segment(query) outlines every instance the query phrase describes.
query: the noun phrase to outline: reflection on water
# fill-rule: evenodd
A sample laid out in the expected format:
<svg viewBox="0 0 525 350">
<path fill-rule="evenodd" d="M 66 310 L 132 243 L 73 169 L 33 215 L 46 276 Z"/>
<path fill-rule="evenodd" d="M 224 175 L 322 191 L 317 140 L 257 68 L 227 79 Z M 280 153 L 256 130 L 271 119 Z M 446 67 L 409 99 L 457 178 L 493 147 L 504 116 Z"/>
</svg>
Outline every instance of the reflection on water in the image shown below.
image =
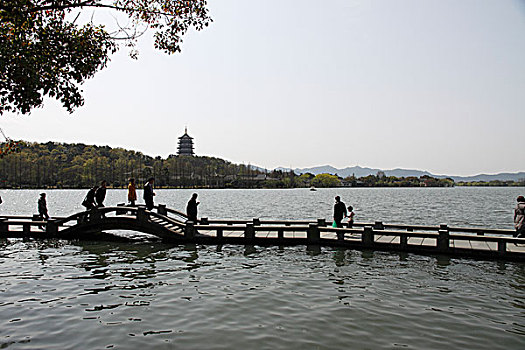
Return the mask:
<svg viewBox="0 0 525 350">
<path fill-rule="evenodd" d="M 340 248 L 296 247 L 211 246 L 82 242 L 5 240 L 0 243 L 0 276 L 3 282 L 0 288 L 0 346 L 22 348 L 100 348 L 111 347 L 134 348 L 141 346 L 149 348 L 310 348 L 462 348 L 493 349 L 496 343 L 511 349 L 522 349 L 525 344 L 525 306 L 524 301 L 525 269 L 523 264 L 419 256 L 411 254 L 345 250 Z"/>
</svg>

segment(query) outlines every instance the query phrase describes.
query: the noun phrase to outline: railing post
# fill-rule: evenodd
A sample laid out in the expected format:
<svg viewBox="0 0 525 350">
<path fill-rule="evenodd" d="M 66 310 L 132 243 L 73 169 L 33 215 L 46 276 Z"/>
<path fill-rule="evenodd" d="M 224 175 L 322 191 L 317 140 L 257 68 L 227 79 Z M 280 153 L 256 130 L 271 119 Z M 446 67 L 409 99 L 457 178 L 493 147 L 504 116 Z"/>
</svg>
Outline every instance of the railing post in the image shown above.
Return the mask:
<svg viewBox="0 0 525 350">
<path fill-rule="evenodd" d="M 480 230 L 475 233 L 479 236 L 484 236 L 484 231 Z"/>
<path fill-rule="evenodd" d="M 408 245 L 408 238 L 406 234 L 402 233 L 400 235 L 400 246 L 402 249 L 406 249 Z"/>
<path fill-rule="evenodd" d="M 195 230 L 194 223 L 191 221 L 186 222 L 186 223 L 184 235 L 185 239 L 193 239 L 195 236 Z"/>
<path fill-rule="evenodd" d="M 307 232 L 307 239 L 308 243 L 318 244 L 320 240 L 320 233 L 318 225 L 314 223 L 310 223 Z"/>
<path fill-rule="evenodd" d="M 336 232 L 337 238 L 337 240 L 340 241 L 344 241 L 345 232 L 336 231 L 338 232 Z"/>
<path fill-rule="evenodd" d="M 450 241 L 449 232 L 446 230 L 439 230 L 438 234 L 437 243 L 437 247 L 438 251 L 445 252 L 449 251 L 450 245 Z"/>
<path fill-rule="evenodd" d="M 253 240 L 255 237 L 255 233 L 254 224 L 252 223 L 247 223 L 246 226 L 245 233 L 244 231 L 245 239 L 249 240 Z"/>
<path fill-rule="evenodd" d="M 26 234 L 30 234 L 31 230 L 31 227 L 29 223 L 24 223 L 23 226 L 23 233 Z"/>
<path fill-rule="evenodd" d="M 384 230 L 384 226 L 382 222 L 380 221 L 376 221 L 374 225 L 373 229 L 378 230 Z"/>
<path fill-rule="evenodd" d="M 118 209 L 115 214 L 118 215 L 125 215 L 127 212 L 128 211 L 124 209 L 122 210 Z M 117 207 L 125 207 L 125 203 L 119 203 L 118 202 Z"/>
<path fill-rule="evenodd" d="M 217 238 L 223 238 L 223 229 L 217 229 L 217 235 L 216 233 Z"/>
<path fill-rule="evenodd" d="M 95 207 L 90 210 L 89 219 L 91 221 L 100 221 L 102 216 L 102 214 L 97 207 Z"/>
<path fill-rule="evenodd" d="M 203 225 L 208 225 L 209 223 L 209 221 L 207 217 L 202 217 L 200 220 L 200 224 Z"/>
<path fill-rule="evenodd" d="M 159 204 L 157 208 L 157 213 L 161 215 L 167 216 L 167 212 L 166 205 L 164 204 Z"/>
<path fill-rule="evenodd" d="M 317 220 L 317 225 L 320 227 L 326 227 L 326 219 L 322 218 L 318 219 Z"/>
<path fill-rule="evenodd" d="M 253 218 L 253 225 L 255 226 L 259 226 L 261 225 L 260 220 L 259 218 Z"/>
<path fill-rule="evenodd" d="M 440 224 L 439 230 L 448 231 L 448 225 L 446 224 Z"/>
<path fill-rule="evenodd" d="M 374 232 L 372 227 L 370 226 L 365 226 L 364 229 L 362 236 L 362 243 L 364 247 L 372 247 L 374 243 Z"/>
<path fill-rule="evenodd" d="M 137 212 L 137 220 L 142 222 L 144 221 L 148 221 L 149 219 L 149 215 L 150 214 L 146 213 L 146 208 L 142 207 L 138 207 Z"/>
<path fill-rule="evenodd" d="M 283 240 L 284 238 L 284 230 L 282 229 L 278 229 L 278 238 L 279 240 Z"/>
<path fill-rule="evenodd" d="M 0 218 L 0 233 L 8 233 L 8 229 L 9 225 L 8 226 L 7 219 L 5 218 Z"/>
<path fill-rule="evenodd" d="M 46 231 L 48 234 L 55 235 L 58 233 L 58 226 L 55 219 L 48 219 L 46 225 Z"/>
<path fill-rule="evenodd" d="M 501 254 L 505 254 L 507 250 L 506 249 L 507 242 L 503 239 L 499 239 L 501 240 L 498 240 L 498 252 Z"/>
</svg>

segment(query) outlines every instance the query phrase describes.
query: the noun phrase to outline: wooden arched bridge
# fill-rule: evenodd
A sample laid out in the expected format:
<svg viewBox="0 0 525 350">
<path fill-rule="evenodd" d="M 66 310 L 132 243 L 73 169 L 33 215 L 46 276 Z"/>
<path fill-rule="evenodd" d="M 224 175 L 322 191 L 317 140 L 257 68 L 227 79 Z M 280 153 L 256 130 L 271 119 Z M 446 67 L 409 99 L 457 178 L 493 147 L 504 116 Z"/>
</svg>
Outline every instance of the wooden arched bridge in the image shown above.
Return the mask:
<svg viewBox="0 0 525 350">
<path fill-rule="evenodd" d="M 151 212 L 142 206 L 134 207 L 120 205 L 115 207 L 104 207 L 82 212 L 66 217 L 56 217 L 43 222 L 36 216 L 31 217 L 17 216 L 0 216 L 0 238 L 43 238 L 103 240 L 118 237 L 107 232 L 113 230 L 136 231 L 152 235 L 163 241 L 177 244 L 184 243 L 215 244 L 269 245 L 305 245 L 313 247 L 328 246 L 361 249 L 398 251 L 457 256 L 471 256 L 480 258 L 525 261 L 525 238 L 513 238 L 513 230 L 507 230 L 471 227 L 450 227 L 444 224 L 437 226 L 386 224 L 381 222 L 367 223 L 355 223 L 352 228 L 332 228 L 324 218 L 313 221 L 283 220 L 211 220 L 203 217 L 196 223 L 188 221 L 185 214 L 162 205 L 157 206 Z"/>
</svg>

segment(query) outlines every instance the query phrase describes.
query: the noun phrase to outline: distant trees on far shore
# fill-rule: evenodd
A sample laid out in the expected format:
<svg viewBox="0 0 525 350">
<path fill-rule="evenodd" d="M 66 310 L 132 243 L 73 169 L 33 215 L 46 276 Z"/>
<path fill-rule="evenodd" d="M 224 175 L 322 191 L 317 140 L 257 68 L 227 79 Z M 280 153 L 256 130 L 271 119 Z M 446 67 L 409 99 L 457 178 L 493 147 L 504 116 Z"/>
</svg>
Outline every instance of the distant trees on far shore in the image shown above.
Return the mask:
<svg viewBox="0 0 525 350">
<path fill-rule="evenodd" d="M 0 188 L 88 188 L 104 179 L 114 188 L 126 188 L 129 178 L 134 177 L 139 186 L 150 177 L 156 177 L 155 185 L 159 188 L 305 188 L 313 186 L 321 188 L 332 187 L 450 187 L 455 185 L 466 186 L 524 186 L 525 182 L 499 181 L 467 183 L 456 183 L 450 178 L 440 179 L 428 176 L 414 177 L 402 177 L 386 176 L 383 172 L 373 175 L 357 178 L 353 176 L 343 178 L 335 174 L 320 174 L 316 175 L 308 173 L 298 175 L 291 171 L 276 170 L 270 171 L 243 164 L 235 164 L 219 158 L 195 156 L 179 156 L 171 155 L 165 159 L 158 157 L 151 157 L 138 152 L 106 146 L 94 146 L 82 144 L 49 143 L 23 143 L 18 152 L 9 154 L 0 159 Z"/>
</svg>

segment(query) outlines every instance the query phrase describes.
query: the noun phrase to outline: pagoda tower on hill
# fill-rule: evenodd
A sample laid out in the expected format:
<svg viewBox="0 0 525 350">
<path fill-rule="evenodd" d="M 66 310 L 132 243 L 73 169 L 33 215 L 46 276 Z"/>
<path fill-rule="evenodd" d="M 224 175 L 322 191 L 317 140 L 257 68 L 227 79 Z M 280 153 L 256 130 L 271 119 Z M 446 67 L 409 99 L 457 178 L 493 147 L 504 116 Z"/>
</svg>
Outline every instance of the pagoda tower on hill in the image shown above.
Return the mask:
<svg viewBox="0 0 525 350">
<path fill-rule="evenodd" d="M 182 156 L 194 156 L 193 145 L 193 138 L 188 135 L 187 131 L 187 127 L 186 126 L 184 135 L 178 138 L 179 139 L 178 144 L 178 148 L 177 155 Z"/>
</svg>

